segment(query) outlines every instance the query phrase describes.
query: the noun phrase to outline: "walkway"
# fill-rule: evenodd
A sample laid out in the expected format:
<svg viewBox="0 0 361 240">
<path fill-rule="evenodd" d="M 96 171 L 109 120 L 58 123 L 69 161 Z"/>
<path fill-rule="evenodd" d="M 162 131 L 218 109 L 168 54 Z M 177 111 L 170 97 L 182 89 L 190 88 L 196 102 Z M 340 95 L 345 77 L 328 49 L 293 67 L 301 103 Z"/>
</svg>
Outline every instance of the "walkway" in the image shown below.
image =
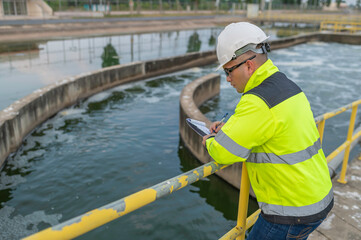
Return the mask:
<svg viewBox="0 0 361 240">
<path fill-rule="evenodd" d="M 311 235 L 310 240 L 361 240 L 361 154 L 359 154 L 348 167 L 346 176 L 347 184 L 342 184 L 337 182 L 338 176 L 333 179 L 333 184 L 335 200 L 335 204 L 333 209 L 324 223 Z"/>
<path fill-rule="evenodd" d="M 19 20 L 12 20 L 0 21 L 0 42 L 13 42 L 26 40 L 39 40 L 54 39 L 66 37 L 94 36 L 114 34 L 129 34 L 143 32 L 156 32 L 182 30 L 191 29 L 208 28 L 224 26 L 230 23 L 244 20 L 243 16 L 224 16 L 219 15 L 215 16 L 178 16 L 131 18 L 118 18 L 88 19 L 67 19 Z"/>
<path fill-rule="evenodd" d="M 105 23 L 112 22 L 128 22 L 151 21 L 164 21 L 173 20 L 177 21 L 198 20 L 204 20 L 202 19 L 212 20 L 218 17 L 224 17 L 221 15 L 194 15 L 190 16 L 160 16 L 138 17 L 131 17 L 99 18 L 65 18 L 56 19 L 52 18 L 30 19 L 3 19 L 0 22 L 0 26 L 7 26 L 30 25 L 53 24 L 70 23 L 96 23 L 101 22 Z M 73 15 L 72 17 L 77 17 Z"/>
</svg>

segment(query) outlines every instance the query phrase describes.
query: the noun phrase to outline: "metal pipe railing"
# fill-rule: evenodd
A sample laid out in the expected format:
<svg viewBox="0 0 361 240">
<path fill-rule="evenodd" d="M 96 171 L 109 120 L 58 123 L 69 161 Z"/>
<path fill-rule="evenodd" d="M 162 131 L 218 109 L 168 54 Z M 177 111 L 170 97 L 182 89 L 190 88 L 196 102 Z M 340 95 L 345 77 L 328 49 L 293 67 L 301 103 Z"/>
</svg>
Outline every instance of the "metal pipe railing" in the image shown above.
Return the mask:
<svg viewBox="0 0 361 240">
<path fill-rule="evenodd" d="M 220 240 L 233 240 L 237 237 L 241 235 L 243 231 L 240 227 L 236 226 L 219 239 Z M 246 223 L 245 231 L 249 229 L 250 227 L 254 225 L 257 220 L 259 215 L 261 211 L 261 209 L 258 209 L 258 210 L 248 217 Z"/>
<path fill-rule="evenodd" d="M 35 239 L 39 240 L 44 239 L 44 240 L 55 239 L 71 239 L 79 236 L 107 223 L 144 206 L 162 197 L 170 194 L 184 187 L 210 175 L 228 166 L 217 163 L 213 161 L 199 167 L 177 176 L 162 182 L 149 188 L 140 191 L 104 206 L 88 212 L 84 214 L 52 227 L 51 227 L 23 239 L 30 240 Z"/>
<path fill-rule="evenodd" d="M 237 227 L 241 230 L 240 235 L 235 239 L 238 240 L 244 240 L 245 238 L 245 231 L 247 214 L 248 208 L 249 196 L 250 186 L 250 182 L 245 162 L 243 162 L 242 165 L 242 171 L 240 187 L 240 191 L 239 204 L 237 222 Z"/>
<path fill-rule="evenodd" d="M 361 131 L 355 134 L 353 134 L 357 112 L 358 105 L 361 105 L 361 99 L 330 112 L 324 114 L 315 118 L 316 124 L 318 124 L 318 129 L 320 136 L 321 144 L 323 138 L 325 123 L 326 120 L 344 112 L 349 109 L 352 109 L 349 125 L 346 141 L 330 154 L 328 155 L 326 159 L 328 163 L 332 161 L 341 151 L 345 150 L 344 155 L 340 177 L 337 181 L 344 184 L 348 183 L 345 179 L 350 150 L 350 144 L 361 136 Z"/>
<path fill-rule="evenodd" d="M 245 162 L 242 162 L 242 170 L 240 190 L 239 205 L 238 210 L 237 225 L 222 237 L 221 236 L 220 240 L 234 240 L 232 239 L 241 240 L 245 240 L 245 234 L 246 230 L 253 226 L 256 221 L 261 210 L 259 209 L 252 214 L 252 215 L 247 218 L 248 207 L 250 187 L 250 182 Z"/>
<path fill-rule="evenodd" d="M 336 149 L 330 154 L 328 155 L 326 159 L 329 164 L 335 157 L 349 146 L 356 140 L 361 137 L 361 129 L 359 132 L 354 135 L 353 136 L 351 140 L 352 141 L 347 141 L 345 142 Z"/>
<path fill-rule="evenodd" d="M 352 33 L 356 33 L 357 31 L 361 31 L 361 21 L 352 22 L 348 21 L 335 20 L 333 21 L 322 21 L 320 25 L 320 31 L 325 30 L 331 30 L 335 32 L 346 31 L 348 31 Z"/>
<path fill-rule="evenodd" d="M 316 125 L 317 124 L 319 124 L 322 120 L 326 120 L 335 116 L 341 113 L 346 111 L 347 110 L 352 108 L 353 106 L 361 104 L 361 99 L 360 99 L 337 109 L 321 115 L 315 118 Z"/>
<path fill-rule="evenodd" d="M 358 105 L 354 105 L 352 108 L 352 111 L 350 119 L 348 131 L 347 138 L 346 142 L 348 143 L 346 148 L 345 150 L 343 163 L 341 172 L 340 177 L 337 181 L 344 184 L 348 182 L 345 179 L 348 161 L 349 158 L 350 146 L 353 135 L 353 132 L 354 128 Z"/>
</svg>

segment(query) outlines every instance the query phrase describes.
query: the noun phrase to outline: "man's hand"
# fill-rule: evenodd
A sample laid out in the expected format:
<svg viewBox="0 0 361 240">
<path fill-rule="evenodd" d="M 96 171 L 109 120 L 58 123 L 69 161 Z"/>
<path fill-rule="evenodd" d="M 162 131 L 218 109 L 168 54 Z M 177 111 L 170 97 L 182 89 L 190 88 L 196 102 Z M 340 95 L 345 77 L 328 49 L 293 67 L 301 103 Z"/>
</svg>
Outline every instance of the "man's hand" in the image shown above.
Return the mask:
<svg viewBox="0 0 361 240">
<path fill-rule="evenodd" d="M 212 123 L 209 130 L 210 130 L 211 134 L 204 136 L 203 139 L 202 143 L 205 148 L 206 141 L 209 137 L 213 136 L 217 136 L 216 135 L 223 126 L 226 123 L 218 121 L 217 121 Z"/>
<path fill-rule="evenodd" d="M 203 138 L 203 139 L 202 143 L 205 148 L 206 144 L 205 146 L 206 142 L 206 141 L 209 137 L 214 136 L 216 136 L 216 133 L 210 133 L 212 134 L 205 135 Z"/>
<path fill-rule="evenodd" d="M 222 128 L 225 123 L 223 121 L 222 123 L 219 121 L 215 121 L 217 122 L 213 122 L 210 127 L 210 132 L 213 133 L 218 133 L 221 128 Z"/>
</svg>

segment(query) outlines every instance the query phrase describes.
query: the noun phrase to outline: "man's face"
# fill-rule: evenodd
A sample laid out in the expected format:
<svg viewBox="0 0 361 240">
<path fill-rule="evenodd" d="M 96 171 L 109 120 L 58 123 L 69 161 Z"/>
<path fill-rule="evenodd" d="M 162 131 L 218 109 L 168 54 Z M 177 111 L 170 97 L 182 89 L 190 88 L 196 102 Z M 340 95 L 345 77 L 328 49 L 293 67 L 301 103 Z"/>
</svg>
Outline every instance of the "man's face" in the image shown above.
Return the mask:
<svg viewBox="0 0 361 240">
<path fill-rule="evenodd" d="M 250 77 L 249 72 L 249 67 L 247 62 L 253 60 L 246 60 L 249 59 L 245 56 L 240 55 L 237 59 L 236 59 L 229 62 L 224 65 L 223 67 L 226 71 L 231 68 L 243 62 L 245 62 L 243 64 L 237 67 L 230 72 L 226 79 L 237 91 L 239 93 L 243 93 L 246 85 Z"/>
</svg>

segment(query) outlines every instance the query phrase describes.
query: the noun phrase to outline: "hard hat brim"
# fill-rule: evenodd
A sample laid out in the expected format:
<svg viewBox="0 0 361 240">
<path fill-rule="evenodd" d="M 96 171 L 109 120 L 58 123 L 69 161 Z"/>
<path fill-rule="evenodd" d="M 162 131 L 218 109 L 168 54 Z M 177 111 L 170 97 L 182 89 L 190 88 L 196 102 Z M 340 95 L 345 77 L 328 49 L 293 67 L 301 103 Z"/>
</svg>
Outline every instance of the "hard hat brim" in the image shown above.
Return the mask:
<svg viewBox="0 0 361 240">
<path fill-rule="evenodd" d="M 223 64 L 221 64 L 213 71 L 219 71 L 223 66 Z"/>
<path fill-rule="evenodd" d="M 262 54 L 264 52 L 260 49 L 256 49 L 257 44 L 248 44 L 248 45 L 235 51 L 236 58 L 249 51 L 252 51 L 256 53 Z M 225 64 L 232 60 L 231 58 L 229 61 L 223 64 L 221 64 L 214 70 L 216 71 L 220 70 Z M 266 41 L 269 37 L 269 36 L 262 42 L 261 43 L 267 42 Z"/>
</svg>

